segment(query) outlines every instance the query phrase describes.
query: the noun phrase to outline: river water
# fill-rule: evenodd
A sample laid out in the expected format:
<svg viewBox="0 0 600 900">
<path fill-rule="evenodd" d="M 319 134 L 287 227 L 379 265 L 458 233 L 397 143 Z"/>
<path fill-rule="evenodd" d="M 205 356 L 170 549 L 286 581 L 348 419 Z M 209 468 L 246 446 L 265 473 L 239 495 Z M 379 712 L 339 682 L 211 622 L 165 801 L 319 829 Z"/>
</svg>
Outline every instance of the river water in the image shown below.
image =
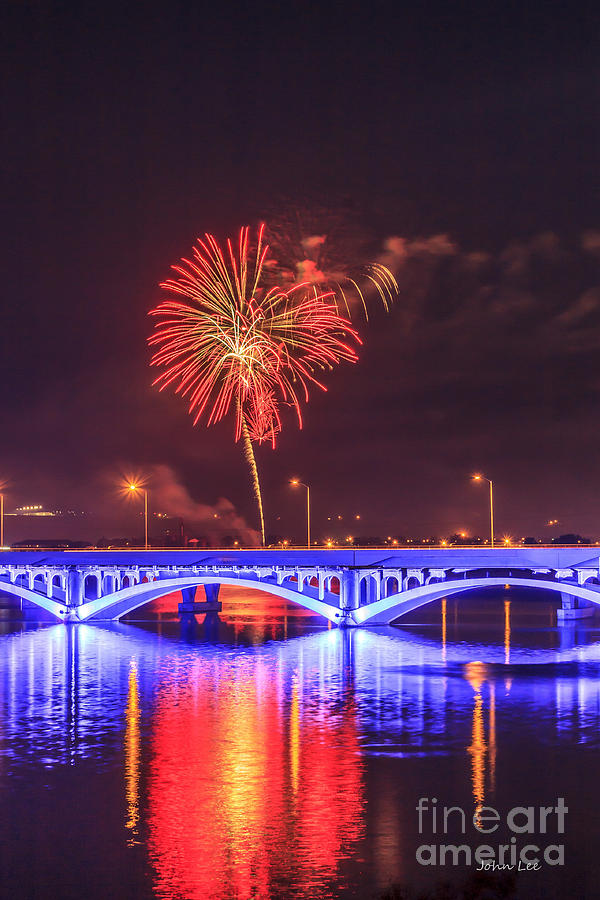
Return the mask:
<svg viewBox="0 0 600 900">
<path fill-rule="evenodd" d="M 6 618 L 0 625 L 0 896 L 8 898 L 186 898 L 377 898 L 394 884 L 425 892 L 444 880 L 457 886 L 474 877 L 477 861 L 465 865 L 467 850 L 439 865 L 440 844 L 506 847 L 517 853 L 515 869 L 502 873 L 514 878 L 519 898 L 600 897 L 600 778 L 600 623 L 557 629 L 555 607 L 545 599 L 510 591 L 438 602 L 401 627 L 338 631 L 268 595 L 224 590 L 221 622 L 180 623 L 173 613 L 177 597 L 166 598 L 137 614 L 140 621 L 104 626 L 33 625 Z M 528 843 L 538 848 L 539 870 L 517 872 L 518 855 Z M 534 807 L 511 820 L 532 832 L 510 830 L 505 818 L 514 807 Z M 548 865 L 543 851 L 563 847 L 562 864 Z M 493 833 L 480 833 L 486 822 L 495 808 L 500 821 Z M 568 811 L 561 817 L 554 811 L 562 796 Z M 537 811 L 541 806 L 550 808 L 542 828 Z M 444 835 L 443 807 L 459 807 L 449 814 Z M 562 851 L 549 850 L 554 862 Z"/>
</svg>

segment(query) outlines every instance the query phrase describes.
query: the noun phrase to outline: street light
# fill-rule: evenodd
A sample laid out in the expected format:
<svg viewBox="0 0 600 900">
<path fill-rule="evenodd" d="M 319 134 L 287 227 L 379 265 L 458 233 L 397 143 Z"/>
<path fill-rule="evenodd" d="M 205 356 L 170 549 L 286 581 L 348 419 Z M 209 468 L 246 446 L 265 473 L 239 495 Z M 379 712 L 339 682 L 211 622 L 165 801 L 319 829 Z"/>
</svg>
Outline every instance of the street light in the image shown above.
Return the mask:
<svg viewBox="0 0 600 900">
<path fill-rule="evenodd" d="M 487 481 L 489 485 L 490 518 L 490 525 L 491 547 L 494 548 L 494 521 L 493 498 L 493 481 L 489 479 L 481 474 L 476 474 L 472 476 L 474 481 L 480 482 Z"/>
<path fill-rule="evenodd" d="M 302 482 L 297 479 L 292 479 L 289 483 L 293 486 L 302 486 L 306 488 L 307 494 L 307 548 L 310 549 L 311 547 L 310 516 L 310 489 L 308 485 Z"/>
<path fill-rule="evenodd" d="M 4 527 L 5 521 L 5 491 L 9 483 L 5 480 L 0 480 L 0 549 L 4 549 L 4 538 L 5 532 Z"/>
<path fill-rule="evenodd" d="M 140 490 L 143 492 L 144 498 L 144 510 L 145 532 L 145 550 L 148 550 L 148 492 L 146 488 L 134 483 L 130 483 L 126 486 L 130 493 L 134 493 Z"/>
</svg>

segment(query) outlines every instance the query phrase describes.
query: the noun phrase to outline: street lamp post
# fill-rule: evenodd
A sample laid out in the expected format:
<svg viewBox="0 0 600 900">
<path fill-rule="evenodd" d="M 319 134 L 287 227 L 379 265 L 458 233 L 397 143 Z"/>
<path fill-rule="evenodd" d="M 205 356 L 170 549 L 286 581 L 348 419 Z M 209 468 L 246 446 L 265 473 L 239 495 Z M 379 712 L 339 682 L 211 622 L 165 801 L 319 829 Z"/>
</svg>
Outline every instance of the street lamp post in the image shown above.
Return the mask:
<svg viewBox="0 0 600 900">
<path fill-rule="evenodd" d="M 307 494 L 307 548 L 310 549 L 311 545 L 310 513 L 310 489 L 308 485 L 302 482 L 297 479 L 292 479 L 290 483 L 293 486 L 302 486 L 306 488 Z"/>
<path fill-rule="evenodd" d="M 491 546 L 493 549 L 494 543 L 494 518 L 493 495 L 493 481 L 480 474 L 473 475 L 473 480 L 478 482 L 487 481 L 489 485 L 490 520 L 490 528 Z"/>
<path fill-rule="evenodd" d="M 134 483 L 130 483 L 128 486 L 129 491 L 134 492 L 141 490 L 144 496 L 144 512 L 145 534 L 145 550 L 148 550 L 148 490 Z"/>
<path fill-rule="evenodd" d="M 4 548 L 4 494 L 0 493 L 0 549 Z"/>
</svg>

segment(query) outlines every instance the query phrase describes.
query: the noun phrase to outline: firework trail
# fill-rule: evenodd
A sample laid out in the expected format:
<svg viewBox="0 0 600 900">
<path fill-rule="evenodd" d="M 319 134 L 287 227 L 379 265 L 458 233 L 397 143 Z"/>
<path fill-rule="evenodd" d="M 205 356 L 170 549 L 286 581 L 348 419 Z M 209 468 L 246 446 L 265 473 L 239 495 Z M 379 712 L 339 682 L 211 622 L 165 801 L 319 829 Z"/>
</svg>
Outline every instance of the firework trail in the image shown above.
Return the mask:
<svg viewBox="0 0 600 900">
<path fill-rule="evenodd" d="M 398 284 L 390 269 L 378 262 L 354 265 L 348 261 L 369 258 L 369 241 L 362 230 L 348 213 L 342 215 L 334 210 L 311 207 L 311 209 L 290 209 L 275 219 L 269 228 L 273 259 L 269 267 L 271 277 L 282 284 L 310 283 L 315 291 L 330 293 L 341 313 L 352 319 L 358 309 L 368 321 L 371 297 L 378 298 L 387 313 L 398 295 Z"/>
<path fill-rule="evenodd" d="M 262 278 L 269 247 L 264 241 L 264 226 L 259 227 L 256 247 L 250 247 L 248 226 L 241 229 L 237 244 L 228 239 L 225 253 L 210 233 L 198 240 L 191 257 L 172 267 L 176 275 L 161 284 L 161 288 L 180 299 L 165 299 L 149 313 L 159 319 L 148 343 L 155 349 L 150 363 L 162 370 L 154 382 L 161 391 L 169 386 L 186 399 L 195 424 L 205 415 L 207 426 L 222 420 L 233 407 L 235 414 L 235 440 L 243 439 L 259 508 L 264 543 L 262 500 L 252 442 L 270 441 L 273 446 L 281 428 L 280 405 L 292 406 L 302 428 L 301 402 L 306 402 L 313 385 L 325 390 L 319 375 L 344 360 L 356 363 L 357 357 L 353 344 L 361 342 L 349 321 L 341 316 L 332 293 L 317 291 L 313 285 L 297 284 L 284 290 L 277 286 L 265 287 Z"/>
<path fill-rule="evenodd" d="M 263 547 L 265 543 L 265 534 L 264 515 L 258 470 L 252 443 L 251 432 L 242 411 L 240 414 L 244 454 L 248 463 L 252 479 L 253 488 L 258 508 Z M 238 400 L 236 405 L 240 406 L 240 401 Z"/>
</svg>

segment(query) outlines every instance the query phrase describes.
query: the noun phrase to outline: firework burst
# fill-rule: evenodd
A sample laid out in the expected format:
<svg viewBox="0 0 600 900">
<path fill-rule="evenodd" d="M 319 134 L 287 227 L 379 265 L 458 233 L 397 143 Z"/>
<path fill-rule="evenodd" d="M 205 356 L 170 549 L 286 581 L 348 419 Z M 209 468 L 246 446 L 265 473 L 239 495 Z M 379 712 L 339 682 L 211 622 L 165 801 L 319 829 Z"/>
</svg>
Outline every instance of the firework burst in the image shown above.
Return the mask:
<svg viewBox="0 0 600 900">
<path fill-rule="evenodd" d="M 285 290 L 277 286 L 264 287 L 262 276 L 268 251 L 261 225 L 255 247 L 250 247 L 248 227 L 242 227 L 237 244 L 228 239 L 225 253 L 210 233 L 198 240 L 191 257 L 172 267 L 176 274 L 160 286 L 178 299 L 164 299 L 150 314 L 159 320 L 148 342 L 155 350 L 150 364 L 162 370 L 154 382 L 161 391 L 169 386 L 186 399 L 195 424 L 204 416 L 208 426 L 219 421 L 235 409 L 235 440 L 243 439 L 259 507 L 264 542 L 262 503 L 252 443 L 268 440 L 273 444 L 281 428 L 280 406 L 292 406 L 302 428 L 301 404 L 309 399 L 309 387 L 325 388 L 320 375 L 342 361 L 357 362 L 355 344 L 361 341 L 349 321 L 340 315 L 333 292 L 319 292 L 313 285 L 297 284 Z"/>
</svg>

